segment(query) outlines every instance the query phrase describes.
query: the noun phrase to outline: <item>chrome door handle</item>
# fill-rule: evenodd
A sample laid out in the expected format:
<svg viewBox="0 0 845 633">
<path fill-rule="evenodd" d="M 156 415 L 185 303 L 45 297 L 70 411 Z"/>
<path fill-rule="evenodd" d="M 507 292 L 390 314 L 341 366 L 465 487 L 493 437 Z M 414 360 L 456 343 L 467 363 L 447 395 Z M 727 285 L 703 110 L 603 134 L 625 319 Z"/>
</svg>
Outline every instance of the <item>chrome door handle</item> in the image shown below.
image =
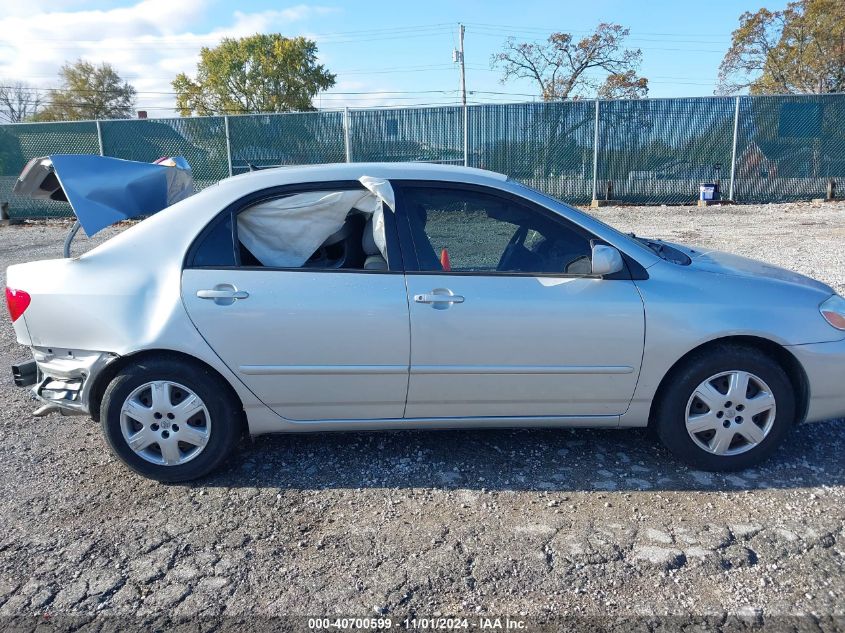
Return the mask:
<svg viewBox="0 0 845 633">
<path fill-rule="evenodd" d="M 414 296 L 415 302 L 427 304 L 446 303 L 463 303 L 465 299 L 463 296 L 455 295 L 431 294 L 419 294 Z"/>
<path fill-rule="evenodd" d="M 427 304 L 431 305 L 433 309 L 440 310 L 445 310 L 450 308 L 452 304 L 464 303 L 464 296 L 455 295 L 449 288 L 435 288 L 429 293 L 420 294 L 414 295 L 414 301 L 417 303 Z"/>
<path fill-rule="evenodd" d="M 245 291 L 227 290 L 218 290 L 212 289 L 210 290 L 201 290 L 197 291 L 197 297 L 204 299 L 245 299 L 249 297 L 249 293 Z"/>
<path fill-rule="evenodd" d="M 200 289 L 196 293 L 197 298 L 212 300 L 218 305 L 231 305 L 237 300 L 245 299 L 249 297 L 248 291 L 239 290 L 234 286 L 230 284 L 218 284 L 212 289 Z"/>
</svg>

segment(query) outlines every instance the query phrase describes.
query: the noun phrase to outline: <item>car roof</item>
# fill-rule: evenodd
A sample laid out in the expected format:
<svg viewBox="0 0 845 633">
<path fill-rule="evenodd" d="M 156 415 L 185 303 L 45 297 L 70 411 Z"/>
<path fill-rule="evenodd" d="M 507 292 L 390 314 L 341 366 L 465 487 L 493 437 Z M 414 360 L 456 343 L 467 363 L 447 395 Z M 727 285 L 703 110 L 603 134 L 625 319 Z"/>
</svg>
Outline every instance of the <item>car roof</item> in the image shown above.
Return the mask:
<svg viewBox="0 0 845 633">
<path fill-rule="evenodd" d="M 391 179 L 425 179 L 451 181 L 478 182 L 490 181 L 501 182 L 508 180 L 507 175 L 482 169 L 445 164 L 404 162 L 363 162 L 361 163 L 346 163 L 288 166 L 260 169 L 230 177 L 220 183 L 235 183 L 241 186 L 249 181 L 251 187 L 260 188 L 267 182 L 278 184 L 291 184 L 317 181 L 356 180 L 363 176 L 380 177 Z"/>
</svg>

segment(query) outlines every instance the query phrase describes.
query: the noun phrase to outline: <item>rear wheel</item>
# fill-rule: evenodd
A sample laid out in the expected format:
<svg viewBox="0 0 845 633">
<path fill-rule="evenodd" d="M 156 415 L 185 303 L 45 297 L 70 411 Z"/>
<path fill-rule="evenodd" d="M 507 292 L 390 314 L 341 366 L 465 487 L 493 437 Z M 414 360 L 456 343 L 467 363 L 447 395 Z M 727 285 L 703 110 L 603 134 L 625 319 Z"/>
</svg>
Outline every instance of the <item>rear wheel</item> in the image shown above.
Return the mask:
<svg viewBox="0 0 845 633">
<path fill-rule="evenodd" d="M 201 477 L 220 465 L 232 451 L 238 439 L 240 409 L 228 386 L 216 374 L 199 365 L 164 358 L 144 360 L 119 372 L 106 390 L 102 403 L 101 425 L 111 449 L 131 469 L 148 478 L 168 482 L 184 481 Z"/>
<path fill-rule="evenodd" d="M 793 389 L 787 375 L 775 360 L 755 349 L 738 346 L 721 346 L 707 351 L 690 359 L 669 377 L 670 383 L 658 404 L 654 421 L 658 436 L 673 453 L 694 467 L 709 470 L 736 470 L 754 465 L 770 456 L 794 423 L 796 407 Z"/>
</svg>

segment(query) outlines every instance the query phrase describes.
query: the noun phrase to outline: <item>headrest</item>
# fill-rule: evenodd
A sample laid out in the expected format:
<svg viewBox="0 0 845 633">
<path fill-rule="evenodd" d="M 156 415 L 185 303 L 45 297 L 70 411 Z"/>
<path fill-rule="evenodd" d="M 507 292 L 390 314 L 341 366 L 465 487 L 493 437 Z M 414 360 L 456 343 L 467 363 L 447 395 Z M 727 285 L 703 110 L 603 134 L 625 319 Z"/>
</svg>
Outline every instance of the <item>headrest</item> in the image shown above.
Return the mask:
<svg viewBox="0 0 845 633">
<path fill-rule="evenodd" d="M 362 247 L 366 255 L 380 255 L 380 251 L 376 243 L 374 231 L 375 231 L 373 218 L 372 216 L 368 219 L 363 232 L 362 243 Z"/>
<path fill-rule="evenodd" d="M 351 227 L 349 222 L 346 222 L 342 227 L 325 239 L 321 246 L 326 247 L 338 243 L 346 239 L 351 234 Z"/>
</svg>

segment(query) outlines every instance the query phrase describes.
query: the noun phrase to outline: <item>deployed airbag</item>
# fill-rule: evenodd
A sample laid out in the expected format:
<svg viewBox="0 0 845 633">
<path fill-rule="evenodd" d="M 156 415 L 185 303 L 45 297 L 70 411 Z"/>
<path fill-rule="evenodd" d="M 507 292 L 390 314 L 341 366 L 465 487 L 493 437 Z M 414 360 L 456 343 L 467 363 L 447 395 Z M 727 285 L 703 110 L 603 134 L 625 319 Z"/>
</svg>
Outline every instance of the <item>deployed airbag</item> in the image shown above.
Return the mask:
<svg viewBox="0 0 845 633">
<path fill-rule="evenodd" d="M 301 267 L 328 238 L 344 226 L 347 216 L 356 211 L 367 217 L 373 218 L 375 244 L 386 260 L 383 206 L 386 198 L 392 202 L 394 192 L 387 181 L 364 182 L 366 177 L 360 180 L 368 190 L 330 191 L 308 192 L 275 199 L 260 203 L 241 212 L 237 219 L 239 241 L 265 266 L 287 268 Z"/>
</svg>

